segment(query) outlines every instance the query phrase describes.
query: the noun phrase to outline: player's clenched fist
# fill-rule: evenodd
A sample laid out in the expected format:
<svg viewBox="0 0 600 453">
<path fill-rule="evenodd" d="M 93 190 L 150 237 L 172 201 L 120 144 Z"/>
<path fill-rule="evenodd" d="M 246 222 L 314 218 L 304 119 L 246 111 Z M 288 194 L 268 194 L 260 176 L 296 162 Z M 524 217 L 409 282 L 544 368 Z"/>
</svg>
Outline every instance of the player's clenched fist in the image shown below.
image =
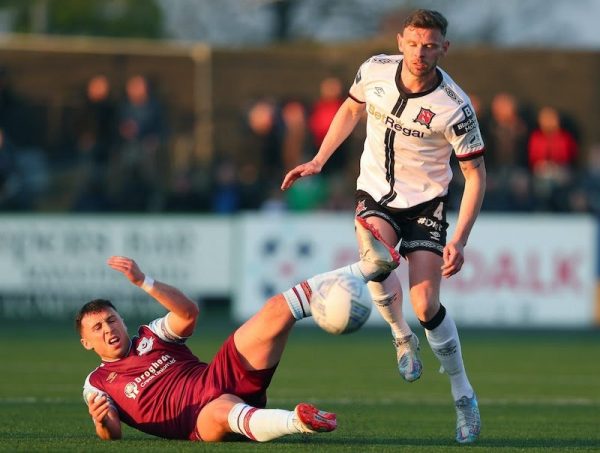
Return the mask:
<svg viewBox="0 0 600 453">
<path fill-rule="evenodd" d="M 91 392 L 88 397 L 88 407 L 89 413 L 93 420 L 95 424 L 99 424 L 103 425 L 109 410 L 110 404 L 108 400 L 105 395 L 100 395 L 95 392 Z"/>
</svg>

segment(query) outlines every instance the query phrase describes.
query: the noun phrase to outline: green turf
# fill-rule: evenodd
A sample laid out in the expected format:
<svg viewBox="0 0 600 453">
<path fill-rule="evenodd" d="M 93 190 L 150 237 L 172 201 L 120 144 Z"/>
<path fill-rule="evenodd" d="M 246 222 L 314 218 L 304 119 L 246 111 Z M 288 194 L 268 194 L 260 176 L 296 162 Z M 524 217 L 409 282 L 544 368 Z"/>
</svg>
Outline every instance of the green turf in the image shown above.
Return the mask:
<svg viewBox="0 0 600 453">
<path fill-rule="evenodd" d="M 483 423 L 481 439 L 473 446 L 459 446 L 454 443 L 454 416 L 447 377 L 438 373 L 438 365 L 423 340 L 424 376 L 414 384 L 402 383 L 395 370 L 393 350 L 387 330 L 366 329 L 345 337 L 333 337 L 315 329 L 296 329 L 269 392 L 271 407 L 292 408 L 298 401 L 310 401 L 338 413 L 339 429 L 333 433 L 309 437 L 292 436 L 267 444 L 248 443 L 204 444 L 156 439 L 126 428 L 123 441 L 103 442 L 96 439 L 80 392 L 84 377 L 99 363 L 94 355 L 82 349 L 70 326 L 61 323 L 29 324 L 1 322 L 0 330 L 0 451 L 149 452 L 209 451 L 380 452 L 439 452 L 465 450 L 482 452 L 543 451 L 600 451 L 600 332 L 507 332 L 462 331 L 463 352 L 471 380 L 478 393 Z M 204 321 L 189 346 L 202 358 L 209 359 L 232 327 Z"/>
</svg>

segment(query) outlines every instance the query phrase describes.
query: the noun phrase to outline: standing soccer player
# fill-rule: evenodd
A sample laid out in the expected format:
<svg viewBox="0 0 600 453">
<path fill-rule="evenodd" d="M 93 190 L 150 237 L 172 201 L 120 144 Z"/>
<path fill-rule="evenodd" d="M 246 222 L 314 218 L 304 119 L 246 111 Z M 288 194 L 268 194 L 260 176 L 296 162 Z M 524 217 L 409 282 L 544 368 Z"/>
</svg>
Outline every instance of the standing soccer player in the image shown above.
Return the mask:
<svg viewBox="0 0 600 453">
<path fill-rule="evenodd" d="M 397 40 L 402 55 L 376 55 L 362 64 L 349 91 L 349 96 L 338 111 L 318 152 L 312 160 L 293 169 L 285 176 L 281 189 L 287 189 L 299 178 L 319 173 L 327 161 L 355 127 L 363 114 L 367 112 L 367 131 L 357 184 L 356 201 L 357 221 L 370 224 L 388 244 L 399 245 L 400 254 L 408 260 L 410 300 L 433 352 L 449 376 L 457 415 L 456 439 L 460 444 L 476 441 L 480 431 L 480 417 L 476 395 L 467 377 L 462 358 L 458 333 L 454 322 L 440 300 L 441 277 L 448 278 L 460 271 L 464 261 L 464 248 L 481 207 L 485 191 L 486 173 L 483 159 L 484 145 L 473 108 L 467 95 L 437 64 L 447 52 L 450 43 L 446 40 L 447 20 L 437 11 L 417 10 L 407 18 Z M 402 316 L 402 287 L 395 272 L 380 275 L 368 284 L 374 302 L 385 320 L 390 324 L 396 349 L 399 373 L 409 383 L 419 378 L 422 370 L 418 339 Z M 447 224 L 446 219 L 448 185 L 452 177 L 450 158 L 454 151 L 466 181 L 454 234 L 446 243 Z M 365 249 L 361 234 L 357 234 L 360 251 Z"/>
</svg>

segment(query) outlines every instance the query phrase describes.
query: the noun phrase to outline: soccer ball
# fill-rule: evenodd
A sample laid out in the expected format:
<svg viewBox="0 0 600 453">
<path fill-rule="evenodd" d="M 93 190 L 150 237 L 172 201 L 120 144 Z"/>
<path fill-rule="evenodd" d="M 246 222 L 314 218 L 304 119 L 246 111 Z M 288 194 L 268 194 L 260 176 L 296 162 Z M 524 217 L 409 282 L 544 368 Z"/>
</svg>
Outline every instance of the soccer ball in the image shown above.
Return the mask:
<svg viewBox="0 0 600 453">
<path fill-rule="evenodd" d="M 372 307 L 372 300 L 366 284 L 360 279 L 348 274 L 341 274 L 326 277 L 318 285 L 311 298 L 311 309 L 312 315 L 317 325 L 327 332 L 336 335 L 352 333 L 357 330 L 366 322 L 370 315 Z"/>
</svg>

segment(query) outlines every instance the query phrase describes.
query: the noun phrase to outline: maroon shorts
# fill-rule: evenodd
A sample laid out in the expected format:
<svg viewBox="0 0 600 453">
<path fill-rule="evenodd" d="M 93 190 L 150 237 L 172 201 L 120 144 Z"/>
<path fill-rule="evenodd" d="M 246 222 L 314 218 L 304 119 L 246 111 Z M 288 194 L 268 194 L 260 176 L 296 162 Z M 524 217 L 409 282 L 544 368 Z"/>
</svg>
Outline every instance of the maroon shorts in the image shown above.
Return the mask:
<svg viewBox="0 0 600 453">
<path fill-rule="evenodd" d="M 243 364 L 241 356 L 235 346 L 233 333 L 225 341 L 202 375 L 201 398 L 201 408 L 213 400 L 224 394 L 231 394 L 237 396 L 249 405 L 260 408 L 265 408 L 267 401 L 266 391 L 278 365 L 271 368 L 262 370 L 247 370 Z M 201 440 L 196 428 L 190 436 L 190 440 Z"/>
</svg>

